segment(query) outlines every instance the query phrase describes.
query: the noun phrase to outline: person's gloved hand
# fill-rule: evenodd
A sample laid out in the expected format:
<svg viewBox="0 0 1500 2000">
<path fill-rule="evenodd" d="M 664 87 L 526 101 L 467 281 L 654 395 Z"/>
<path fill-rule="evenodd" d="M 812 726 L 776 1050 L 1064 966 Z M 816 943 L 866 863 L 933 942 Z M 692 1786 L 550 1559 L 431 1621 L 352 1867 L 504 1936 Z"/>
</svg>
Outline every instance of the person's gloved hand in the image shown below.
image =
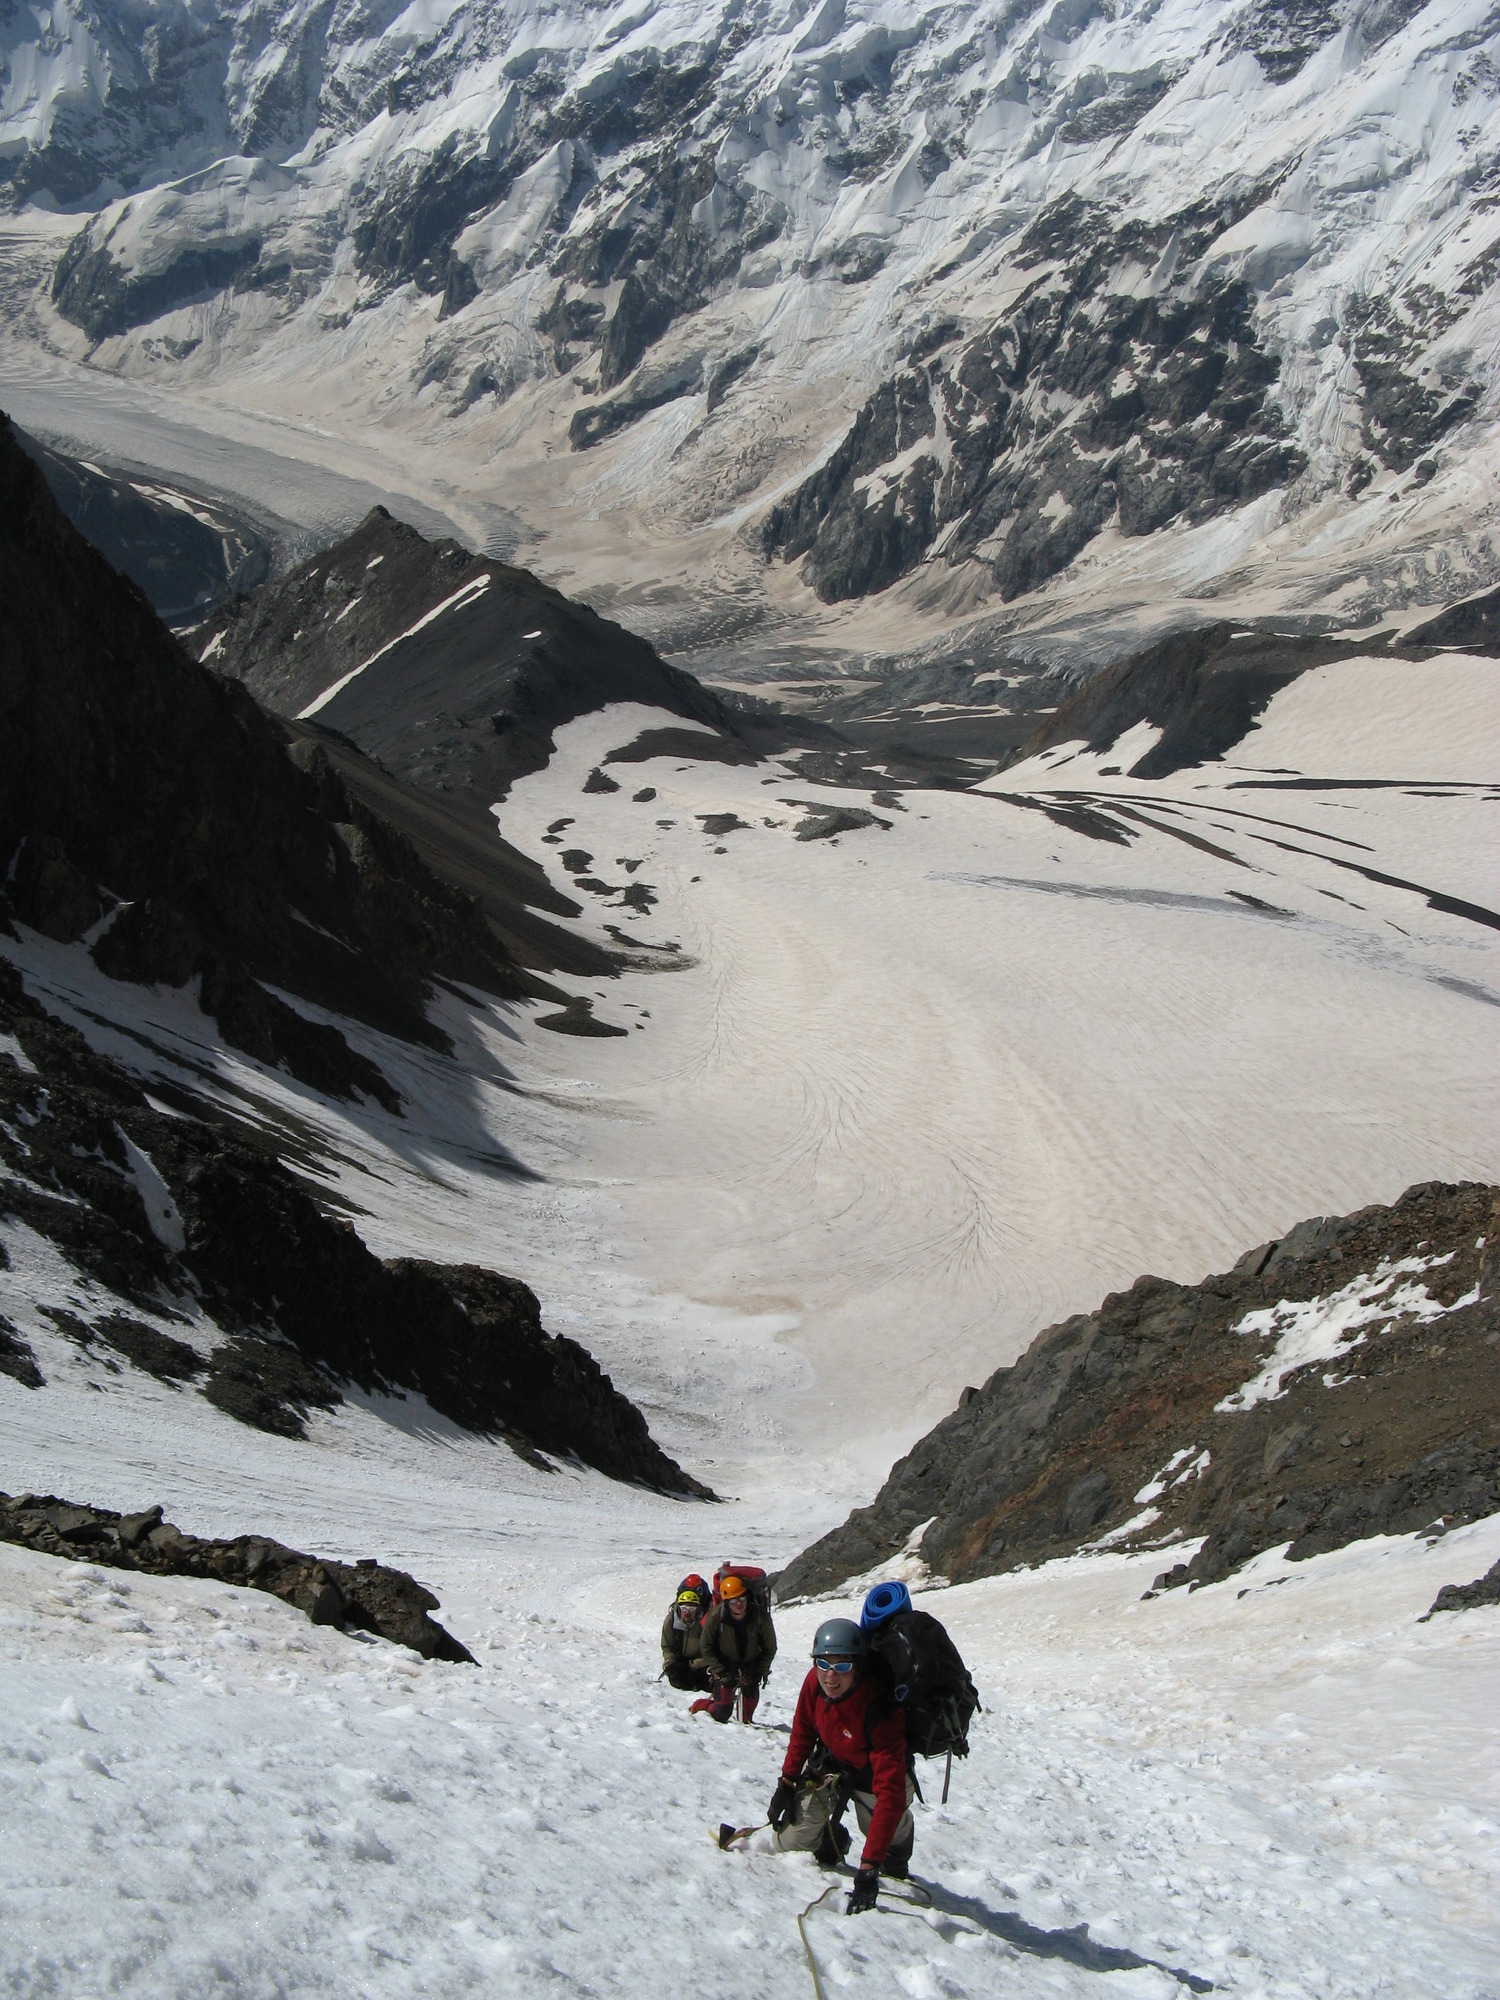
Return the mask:
<svg viewBox="0 0 1500 2000">
<path fill-rule="evenodd" d="M 846 1914 L 860 1914 L 875 1908 L 879 1889 L 879 1872 L 875 1868 L 862 1866 L 856 1871 L 853 1889 L 846 1906 Z"/>
<path fill-rule="evenodd" d="M 768 1810 L 768 1820 L 771 1827 L 778 1830 L 791 1818 L 795 1805 L 796 1787 L 783 1777 L 778 1783 L 772 1796 Z"/>
</svg>

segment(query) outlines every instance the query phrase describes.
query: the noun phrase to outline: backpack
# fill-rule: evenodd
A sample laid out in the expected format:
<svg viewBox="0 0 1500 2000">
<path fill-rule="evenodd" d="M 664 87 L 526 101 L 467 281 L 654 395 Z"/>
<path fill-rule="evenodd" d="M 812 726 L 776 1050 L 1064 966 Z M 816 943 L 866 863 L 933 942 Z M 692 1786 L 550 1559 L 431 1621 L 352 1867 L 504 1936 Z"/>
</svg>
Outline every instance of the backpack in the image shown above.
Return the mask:
<svg viewBox="0 0 1500 2000">
<path fill-rule="evenodd" d="M 725 1562 L 716 1570 L 713 1581 L 712 1600 L 716 1606 L 722 1602 L 721 1587 L 724 1578 L 732 1574 L 742 1581 L 753 1608 L 762 1613 L 770 1614 L 770 1580 L 763 1568 L 740 1563 Z"/>
<path fill-rule="evenodd" d="M 968 1755 L 967 1731 L 973 1714 L 981 1707 L 976 1688 L 953 1641 L 939 1621 L 925 1612 L 910 1610 L 885 1618 L 869 1632 L 869 1651 L 888 1677 L 893 1698 L 904 1709 L 907 1749 L 925 1757 Z"/>
</svg>

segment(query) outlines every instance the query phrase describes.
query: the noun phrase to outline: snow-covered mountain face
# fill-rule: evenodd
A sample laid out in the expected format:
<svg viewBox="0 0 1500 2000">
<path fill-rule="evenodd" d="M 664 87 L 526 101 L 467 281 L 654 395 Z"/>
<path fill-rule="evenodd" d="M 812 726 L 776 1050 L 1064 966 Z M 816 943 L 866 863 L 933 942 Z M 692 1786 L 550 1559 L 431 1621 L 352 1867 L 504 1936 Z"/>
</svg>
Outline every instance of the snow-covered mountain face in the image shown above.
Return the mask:
<svg viewBox="0 0 1500 2000">
<path fill-rule="evenodd" d="M 801 648 L 951 654 L 965 645 L 1102 652 L 1196 605 L 1354 625 L 1495 581 L 1500 301 L 1500 13 L 1490 0 L 1044 0 L 820 0 L 726 0 L 719 6 L 524 0 L 213 5 L 211 0 L 60 0 L 4 19 L 0 174 L 50 246 L 40 284 L 7 289 L 13 328 L 80 360 L 204 398 L 295 416 L 345 440 L 379 433 L 439 491 L 502 496 L 544 546 L 536 559 L 707 665 L 732 642 L 740 672 L 762 677 Z"/>
</svg>

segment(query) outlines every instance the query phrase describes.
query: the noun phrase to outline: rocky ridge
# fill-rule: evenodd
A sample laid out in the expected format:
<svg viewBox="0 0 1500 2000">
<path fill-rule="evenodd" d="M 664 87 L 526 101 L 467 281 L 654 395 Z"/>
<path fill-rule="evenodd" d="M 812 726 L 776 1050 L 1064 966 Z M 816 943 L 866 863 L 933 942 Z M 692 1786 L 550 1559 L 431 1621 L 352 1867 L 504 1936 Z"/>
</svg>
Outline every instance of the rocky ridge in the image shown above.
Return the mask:
<svg viewBox="0 0 1500 2000">
<path fill-rule="evenodd" d="M 399 780 L 489 809 L 519 776 L 546 765 L 557 727 L 614 701 L 654 706 L 734 742 L 743 725 L 718 696 L 663 660 L 649 643 L 518 569 L 477 554 L 450 540 L 431 542 L 377 506 L 352 534 L 286 574 L 226 603 L 192 634 L 193 653 L 219 675 L 241 682 L 265 708 L 289 718 L 306 718 L 349 739 Z"/>
<path fill-rule="evenodd" d="M 1201 279 L 1199 266 L 1217 236 L 1259 205 L 1265 190 L 1251 187 L 1231 206 L 1183 212 L 1155 225 L 1121 224 L 1070 193 L 1035 217 L 1014 254 L 1022 272 L 1037 271 L 1007 314 L 966 342 L 956 322 L 937 326 L 916 343 L 906 369 L 880 386 L 828 460 L 763 524 L 764 552 L 804 562 L 807 579 L 826 602 L 882 591 L 936 553 L 951 567 L 982 559 L 1003 603 L 1036 589 L 1066 567 L 1112 522 L 1127 539 L 1150 534 L 1179 519 L 1198 524 L 1294 480 L 1308 464 L 1274 395 L 1280 364 L 1257 340 L 1251 289 L 1241 280 Z M 1473 407 L 1450 402 L 1450 423 Z M 1152 284 L 1167 262 L 1173 274 Z"/>
<path fill-rule="evenodd" d="M 265 1591 L 304 1612 L 314 1624 L 373 1634 L 437 1661 L 474 1663 L 468 1649 L 430 1616 L 440 1601 L 407 1573 L 365 1558 L 350 1564 L 314 1557 L 258 1535 L 213 1540 L 186 1534 L 164 1519 L 160 1504 L 126 1515 L 49 1496 L 0 1494 L 0 1540 L 56 1557 L 153 1575 L 192 1576 Z"/>
<path fill-rule="evenodd" d="M 346 1384 L 400 1398 L 417 1395 L 461 1427 L 502 1439 L 542 1468 L 544 1452 L 679 1496 L 712 1497 L 653 1442 L 645 1420 L 576 1341 L 544 1332 L 536 1296 L 524 1284 L 486 1268 L 376 1258 L 347 1220 L 334 1218 L 255 1133 L 155 1109 L 137 1083 L 31 1000 L 14 968 L 0 956 L 0 1222 L 32 1230 L 55 1246 L 77 1281 L 54 1296 L 27 1301 L 35 1323 L 66 1339 L 103 1393 L 126 1365 L 188 1393 L 197 1390 L 230 1417 L 281 1436 L 304 1437 L 309 1410 L 337 1408 Z M 0 1370 L 26 1389 L 45 1394 L 46 1380 L 24 1328 L 0 1319 Z M 12 1262 L 0 1232 L 0 1271 Z"/>
<path fill-rule="evenodd" d="M 0 772 L 0 853 L 6 865 L 3 899 L 11 915 L 61 943 L 88 938 L 95 961 L 115 978 L 180 987 L 196 979 L 201 1003 L 231 1044 L 335 1094 L 367 1093 L 396 1108 L 395 1095 L 376 1065 L 353 1051 L 338 1027 L 304 1016 L 273 988 L 412 1041 L 443 1046 L 425 1011 L 434 979 L 464 980 L 494 993 L 520 995 L 532 988 L 472 902 L 439 884 L 400 835 L 352 796 L 318 744 L 293 744 L 244 690 L 190 661 L 145 600 L 64 518 L 39 471 L 0 418 Z"/>
<path fill-rule="evenodd" d="M 1500 1511 L 1500 1190 L 1479 1184 L 1414 1186 L 1396 1204 L 1302 1223 L 1285 1238 L 1250 1251 L 1231 1272 L 1188 1286 L 1146 1276 L 1099 1307 L 1042 1332 L 1023 1356 L 962 1396 L 959 1407 L 897 1463 L 875 1500 L 796 1558 L 776 1583 L 782 1599 L 827 1591 L 912 1553 L 932 1572 L 959 1582 L 1094 1548 L 1162 1551 L 1158 1589 L 1217 1581 L 1261 1551 L 1284 1544 L 1295 1561 L 1364 1537 L 1453 1525 Z"/>
</svg>

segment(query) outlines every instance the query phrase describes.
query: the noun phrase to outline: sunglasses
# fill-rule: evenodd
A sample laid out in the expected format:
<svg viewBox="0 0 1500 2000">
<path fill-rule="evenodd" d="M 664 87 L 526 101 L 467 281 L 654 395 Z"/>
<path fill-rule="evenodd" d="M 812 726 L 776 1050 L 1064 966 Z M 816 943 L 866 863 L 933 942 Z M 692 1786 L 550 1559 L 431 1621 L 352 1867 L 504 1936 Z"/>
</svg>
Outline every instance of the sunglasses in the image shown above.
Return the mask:
<svg viewBox="0 0 1500 2000">
<path fill-rule="evenodd" d="M 816 1669 L 840 1675 L 854 1671 L 855 1662 L 851 1660 L 838 1660 L 826 1657 L 815 1657 L 814 1664 Z"/>
</svg>

